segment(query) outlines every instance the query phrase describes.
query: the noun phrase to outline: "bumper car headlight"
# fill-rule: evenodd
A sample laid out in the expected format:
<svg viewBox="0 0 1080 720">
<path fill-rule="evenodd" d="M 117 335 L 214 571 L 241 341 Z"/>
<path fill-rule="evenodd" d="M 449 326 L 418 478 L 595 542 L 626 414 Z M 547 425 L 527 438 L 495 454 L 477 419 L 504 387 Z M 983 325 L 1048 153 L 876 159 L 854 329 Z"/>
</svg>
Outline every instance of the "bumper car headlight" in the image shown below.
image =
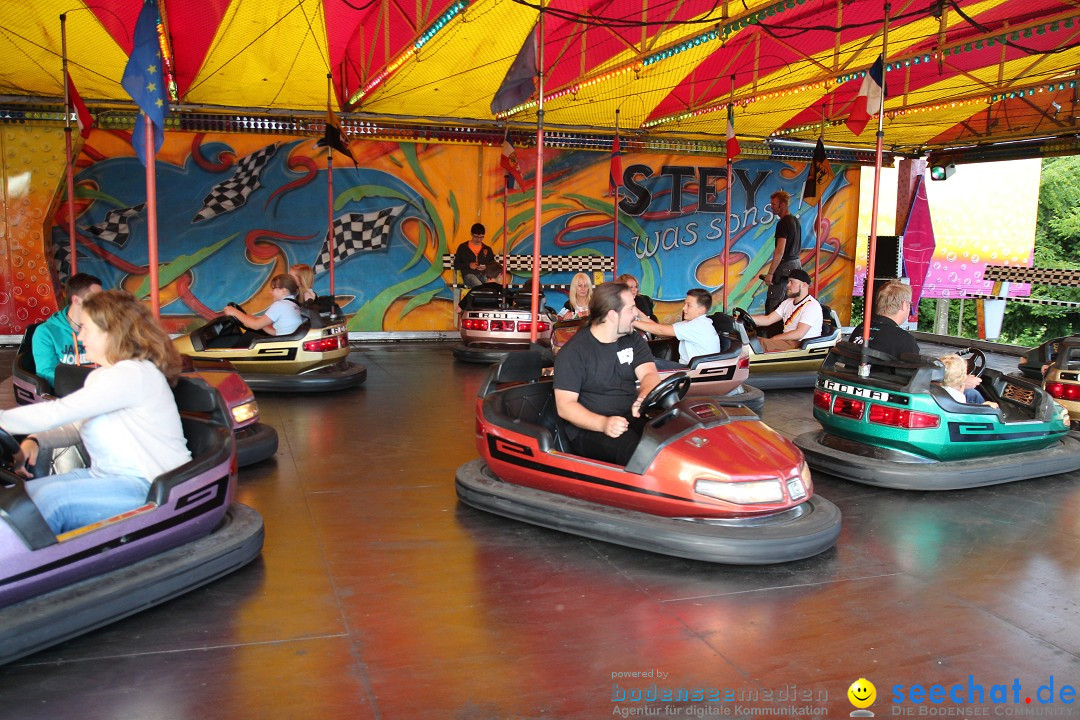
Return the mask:
<svg viewBox="0 0 1080 720">
<path fill-rule="evenodd" d="M 806 497 L 812 487 L 812 483 L 809 466 L 804 462 L 800 468 L 799 473 L 788 478 L 786 482 L 788 490 L 788 495 L 791 500 L 800 500 Z"/>
<path fill-rule="evenodd" d="M 258 410 L 257 401 L 253 399 L 233 407 L 231 410 L 234 422 L 239 425 L 258 417 Z"/>
<path fill-rule="evenodd" d="M 716 499 L 740 505 L 781 502 L 785 499 L 780 480 L 770 480 L 739 482 L 722 481 L 712 479 L 700 478 L 695 481 L 695 492 Z"/>
</svg>

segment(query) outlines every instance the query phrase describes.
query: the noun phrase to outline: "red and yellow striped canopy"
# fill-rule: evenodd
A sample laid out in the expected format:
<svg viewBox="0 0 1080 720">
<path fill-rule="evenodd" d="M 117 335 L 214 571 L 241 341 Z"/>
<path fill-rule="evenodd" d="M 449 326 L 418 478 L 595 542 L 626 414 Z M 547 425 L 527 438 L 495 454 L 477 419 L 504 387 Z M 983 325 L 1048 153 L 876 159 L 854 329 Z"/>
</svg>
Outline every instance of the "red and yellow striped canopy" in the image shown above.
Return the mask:
<svg viewBox="0 0 1080 720">
<path fill-rule="evenodd" d="M 886 45 L 885 146 L 900 153 L 1000 141 L 1064 135 L 1073 131 L 1080 59 L 1080 7 L 1066 0 L 898 0 L 890 5 L 887 23 L 883 0 L 552 0 L 546 3 L 542 37 L 546 127 L 612 133 L 616 120 L 624 133 L 724 138 L 727 103 L 735 103 L 735 131 L 745 139 L 816 138 L 823 126 L 826 143 L 859 147 L 873 146 L 874 124 L 857 137 L 843 124 L 866 71 Z M 248 111 L 322 112 L 327 102 L 327 73 L 333 76 L 333 103 L 342 111 L 422 123 L 536 123 L 535 103 L 503 119 L 492 116 L 489 103 L 539 17 L 540 0 L 159 0 L 179 103 L 194 109 L 236 108 Z M 0 95 L 54 99 L 62 97 L 60 13 L 67 12 L 67 53 L 74 82 L 91 108 L 129 100 L 120 84 L 141 2 L 137 0 L 36 0 L 32 4 L 0 0 Z"/>
</svg>

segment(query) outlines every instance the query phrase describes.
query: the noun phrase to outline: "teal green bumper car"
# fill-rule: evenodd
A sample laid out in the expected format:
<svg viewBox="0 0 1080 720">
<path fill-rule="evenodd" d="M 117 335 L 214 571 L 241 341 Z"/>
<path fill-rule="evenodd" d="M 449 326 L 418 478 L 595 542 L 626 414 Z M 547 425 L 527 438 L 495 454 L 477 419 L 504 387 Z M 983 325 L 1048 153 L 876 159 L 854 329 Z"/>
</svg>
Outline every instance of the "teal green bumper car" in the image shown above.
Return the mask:
<svg viewBox="0 0 1080 720">
<path fill-rule="evenodd" d="M 997 407 L 956 402 L 940 385 L 945 369 L 935 357 L 907 355 L 899 359 L 843 341 L 829 353 L 819 373 L 814 393 L 814 415 L 823 430 L 804 433 L 794 440 L 813 469 L 861 483 L 901 489 L 922 490 L 954 490 L 996 484 L 1080 470 L 1080 442 L 1069 436 L 1069 415 L 1038 384 L 989 369 L 981 370 L 980 393 Z M 860 377 L 859 367 L 865 355 L 870 367 L 868 377 Z"/>
</svg>

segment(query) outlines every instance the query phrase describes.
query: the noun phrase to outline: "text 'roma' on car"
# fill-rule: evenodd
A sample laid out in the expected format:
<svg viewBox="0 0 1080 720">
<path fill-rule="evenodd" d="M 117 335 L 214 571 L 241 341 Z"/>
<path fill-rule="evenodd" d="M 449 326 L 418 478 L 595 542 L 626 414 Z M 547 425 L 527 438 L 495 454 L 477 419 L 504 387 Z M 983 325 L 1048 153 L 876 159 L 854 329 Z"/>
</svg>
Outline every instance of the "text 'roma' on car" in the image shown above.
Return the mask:
<svg viewBox="0 0 1080 720">
<path fill-rule="evenodd" d="M 366 367 L 347 360 L 350 351 L 344 313 L 332 297 L 321 297 L 299 306 L 304 320 L 294 332 L 287 335 L 273 336 L 248 331 L 236 320 L 228 316 L 219 316 L 187 335 L 176 338 L 174 342 L 180 354 L 205 361 L 227 361 L 232 369 L 239 373 L 254 391 L 287 392 L 322 392 L 343 390 L 362 384 L 366 378 Z M 215 347 L 222 336 L 237 338 L 225 347 Z"/>
<path fill-rule="evenodd" d="M 940 385 L 945 370 L 938 358 L 906 354 L 898 359 L 851 342 L 841 342 L 830 352 L 819 373 L 813 399 L 813 413 L 823 429 L 800 434 L 795 441 L 813 468 L 848 480 L 885 487 L 915 490 L 948 490 L 970 488 L 1068 472 L 1080 468 L 1080 441 L 1070 437 L 1067 411 L 1036 383 L 985 368 L 985 358 L 976 350 L 968 371 L 982 377 L 979 393 L 999 407 L 958 402 Z M 861 377 L 858 366 L 866 361 L 870 374 Z"/>
<path fill-rule="evenodd" d="M 19 445 L 14 438 L 0 430 L 0 453 L 7 458 L 0 470 L 0 665 L 14 660 L 168 600 L 237 570 L 260 554 L 264 533 L 262 518 L 251 508 L 236 502 L 235 440 L 228 428 L 227 411 L 218 392 L 200 379 L 180 376 L 173 390 L 192 460 L 153 479 L 144 506 L 56 537 L 27 493 L 24 480 L 11 471 L 10 462 Z"/>
<path fill-rule="evenodd" d="M 683 398 L 690 383 L 684 373 L 663 380 L 645 399 L 641 411 L 650 417 L 638 448 L 626 467 L 584 458 L 568 452 L 556 412 L 552 378 L 542 374 L 547 361 L 539 351 L 515 352 L 490 370 L 479 391 L 476 408 L 476 442 L 481 458 L 462 465 L 457 472 L 457 495 L 466 504 L 496 514 L 566 532 L 663 554 L 729 564 L 763 564 L 790 561 L 817 555 L 833 546 L 840 532 L 841 514 L 834 504 L 814 494 L 809 471 L 799 450 L 745 407 L 721 405 L 707 398 Z"/>
</svg>

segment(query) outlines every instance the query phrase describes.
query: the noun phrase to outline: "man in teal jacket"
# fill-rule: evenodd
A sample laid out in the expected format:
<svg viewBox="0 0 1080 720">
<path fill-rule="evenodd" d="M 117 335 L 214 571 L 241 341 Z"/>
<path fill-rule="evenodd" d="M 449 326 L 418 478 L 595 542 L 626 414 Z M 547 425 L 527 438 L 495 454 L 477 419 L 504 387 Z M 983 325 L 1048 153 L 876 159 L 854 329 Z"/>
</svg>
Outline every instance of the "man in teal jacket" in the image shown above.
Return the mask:
<svg viewBox="0 0 1080 720">
<path fill-rule="evenodd" d="M 51 385 L 54 381 L 55 369 L 58 364 L 80 364 L 84 349 L 76 337 L 83 323 L 82 303 L 85 298 L 103 289 L 100 278 L 84 273 L 77 273 L 70 278 L 66 287 L 66 293 L 69 305 L 51 316 L 37 328 L 32 339 L 32 350 L 37 375 L 47 380 Z"/>
</svg>

